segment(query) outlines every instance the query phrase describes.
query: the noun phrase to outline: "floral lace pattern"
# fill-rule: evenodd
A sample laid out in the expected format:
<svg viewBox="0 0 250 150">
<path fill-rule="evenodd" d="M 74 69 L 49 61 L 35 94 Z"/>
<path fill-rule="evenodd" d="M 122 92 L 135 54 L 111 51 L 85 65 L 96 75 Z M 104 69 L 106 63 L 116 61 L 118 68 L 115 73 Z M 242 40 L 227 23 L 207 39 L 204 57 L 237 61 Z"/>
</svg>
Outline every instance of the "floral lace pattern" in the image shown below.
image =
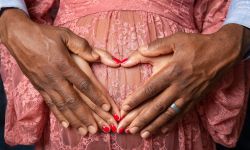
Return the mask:
<svg viewBox="0 0 250 150">
<path fill-rule="evenodd" d="M 81 150 L 104 149 L 120 150 L 121 149 L 143 149 L 148 150 L 152 149 L 183 150 L 211 150 L 215 149 L 215 142 L 229 146 L 235 145 L 240 132 L 244 117 L 249 89 L 249 79 L 250 71 L 246 69 L 250 63 L 249 62 L 243 62 L 234 67 L 218 84 L 216 88 L 195 108 L 185 115 L 175 128 L 168 134 L 159 134 L 149 139 L 145 140 L 141 139 L 139 135 L 112 134 L 106 134 L 100 133 L 83 137 L 79 135 L 72 129 L 63 129 L 52 113 L 48 111 L 41 97 L 21 71 L 16 62 L 3 45 L 1 47 L 1 72 L 8 100 L 6 117 L 5 136 L 6 142 L 12 145 L 19 144 L 29 144 L 36 143 L 37 149 L 59 150 Z M 229 2 L 214 0 L 201 1 L 185 0 L 139 0 L 140 2 L 133 0 L 121 1 L 123 0 L 65 0 L 60 3 L 59 11 L 54 24 L 62 27 L 66 27 L 87 40 L 91 46 L 109 51 L 113 55 L 118 58 L 124 58 L 141 46 L 159 38 L 165 37 L 177 32 L 197 33 L 200 32 L 205 34 L 215 32 L 221 26 L 224 19 Z M 104 65 L 96 63 L 92 65 L 92 69 L 99 80 L 106 88 L 119 107 L 124 99 L 146 80 L 151 74 L 151 65 L 139 65 L 132 68 L 110 68 Z M 53 5 L 54 1 L 50 0 L 45 0 L 41 1 L 27 1 L 32 16 L 39 22 L 50 23 L 51 19 L 47 12 Z M 109 5 L 104 5 L 104 1 L 106 4 L 113 3 L 112 7 Z M 164 12 L 157 11 L 164 9 Z M 95 13 L 90 11 L 95 9 Z M 132 8 L 131 4 L 135 4 Z"/>
</svg>

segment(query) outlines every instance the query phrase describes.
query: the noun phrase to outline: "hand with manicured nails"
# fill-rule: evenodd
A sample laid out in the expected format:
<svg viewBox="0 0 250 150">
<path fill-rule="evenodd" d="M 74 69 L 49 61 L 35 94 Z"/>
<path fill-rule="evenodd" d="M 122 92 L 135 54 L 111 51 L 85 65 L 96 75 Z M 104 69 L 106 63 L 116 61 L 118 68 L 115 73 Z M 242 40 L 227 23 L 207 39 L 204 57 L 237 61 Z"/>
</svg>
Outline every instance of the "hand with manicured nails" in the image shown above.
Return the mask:
<svg viewBox="0 0 250 150">
<path fill-rule="evenodd" d="M 239 25 L 232 24 L 223 26 L 218 32 L 208 35 L 181 33 L 177 33 L 171 36 L 157 40 L 144 47 L 139 48 L 138 52 L 133 53 L 126 62 L 121 65 L 124 67 L 131 67 L 139 63 L 150 63 L 153 67 L 153 75 L 147 80 L 143 86 L 137 89 L 134 93 L 127 97 L 121 108 L 121 115 L 126 117 L 118 124 L 118 130 L 125 128 L 127 132 L 134 134 L 139 132 L 143 138 L 147 138 L 156 132 L 160 130 L 165 133 L 188 111 L 205 95 L 210 91 L 210 89 L 220 78 L 224 74 L 235 64 L 240 60 L 245 52 L 245 46 L 250 43 L 249 37 L 249 30 Z M 178 112 L 170 107 L 174 102 L 180 111 Z"/>
<path fill-rule="evenodd" d="M 5 10 L 0 19 L 0 37 L 1 41 L 9 50 L 12 55 L 16 60 L 23 72 L 30 80 L 36 89 L 40 92 L 50 109 L 61 123 L 65 127 L 71 126 L 77 129 L 81 134 L 86 135 L 88 132 L 93 134 L 97 132 L 97 125 L 94 119 L 95 117 L 86 102 L 81 97 L 83 95 L 92 101 L 96 106 L 101 108 L 105 111 L 109 111 L 111 107 L 110 100 L 89 76 L 80 69 L 71 58 L 70 53 L 76 54 L 86 61 L 91 62 L 100 62 L 112 67 L 118 67 L 119 65 L 114 62 L 109 54 L 104 51 L 97 49 L 92 49 L 86 40 L 76 35 L 68 29 L 38 24 L 30 20 L 21 10 L 15 9 Z M 83 94 L 80 96 L 78 93 L 79 91 Z M 99 110 L 94 113 L 99 114 Z"/>
</svg>

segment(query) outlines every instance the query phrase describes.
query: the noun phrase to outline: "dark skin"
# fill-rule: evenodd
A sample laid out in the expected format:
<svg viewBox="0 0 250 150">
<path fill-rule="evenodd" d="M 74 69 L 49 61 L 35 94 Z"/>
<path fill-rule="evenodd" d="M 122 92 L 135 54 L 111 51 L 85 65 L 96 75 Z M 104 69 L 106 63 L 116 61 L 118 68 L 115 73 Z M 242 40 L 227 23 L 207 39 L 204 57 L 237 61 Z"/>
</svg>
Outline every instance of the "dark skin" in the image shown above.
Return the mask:
<svg viewBox="0 0 250 150">
<path fill-rule="evenodd" d="M 202 97 L 206 95 L 217 82 L 224 75 L 236 64 L 241 60 L 246 52 L 247 48 L 250 44 L 250 31 L 242 26 L 235 24 L 230 24 L 222 27 L 218 32 L 208 35 L 181 33 L 177 33 L 169 37 L 159 39 L 145 46 L 138 49 L 139 53 L 135 53 L 131 55 L 127 62 L 122 64 L 123 67 L 131 67 L 140 63 L 151 63 L 153 66 L 153 75 L 144 85 L 137 89 L 134 93 L 127 97 L 121 108 L 121 116 L 127 115 L 119 124 L 118 129 L 123 128 L 127 128 L 127 131 L 133 134 L 140 132 L 142 138 L 147 138 L 160 130 L 165 133 L 171 129 L 175 124 L 179 120 L 191 109 L 199 102 Z M 174 102 L 180 110 L 178 113 L 169 107 Z M 159 63 L 154 63 L 156 59 L 161 59 Z M 164 59 L 161 57 L 167 57 Z"/>
<path fill-rule="evenodd" d="M 154 75 L 140 88 L 127 98 L 122 106 L 121 111 L 122 115 L 127 115 L 119 125 L 119 128 L 123 127 L 127 127 L 131 133 L 136 133 L 140 131 L 143 138 L 147 138 L 160 129 L 165 133 L 189 110 L 198 103 L 201 97 L 207 94 L 216 81 L 241 59 L 246 50 L 245 45 L 249 45 L 249 30 L 239 25 L 229 25 L 224 27 L 219 31 L 210 35 L 193 34 L 179 33 L 169 37 L 157 40 L 138 50 L 140 54 L 133 54 L 126 63 L 122 64 L 123 67 L 131 67 L 139 63 L 150 63 L 149 59 L 165 56 L 171 56 L 167 62 L 161 61 L 160 66 L 156 65 Z M 106 111 L 110 109 L 110 100 L 99 90 L 95 84 L 90 81 L 88 76 L 77 67 L 70 57 L 69 51 L 78 55 L 88 62 L 101 62 L 110 66 L 116 67 L 120 65 L 112 63 L 111 57 L 107 54 L 103 57 L 102 52 L 92 49 L 87 43 L 87 41 L 75 35 L 67 29 L 60 28 L 44 25 L 40 25 L 33 22 L 20 10 L 9 10 L 4 12 L 0 20 L 0 39 L 8 48 L 17 61 L 22 70 L 42 95 L 50 108 L 60 122 L 66 122 L 77 129 L 84 130 L 84 136 L 87 132 L 96 133 L 97 126 L 95 122 L 90 109 L 81 99 L 78 93 L 79 91 L 93 101 L 98 106 Z M 169 107 L 174 101 L 182 112 L 176 113 Z M 74 90 L 73 85 L 78 89 Z M 138 129 L 133 130 L 134 126 Z"/>
<path fill-rule="evenodd" d="M 8 49 L 11 54 L 16 60 L 22 71 L 27 76 L 34 86 L 40 93 L 51 110 L 64 127 L 70 126 L 78 130 L 83 135 L 89 133 L 93 134 L 97 132 L 98 126 L 93 116 L 92 109 L 90 108 L 78 93 L 79 91 L 96 105 L 96 108 L 101 107 L 106 112 L 111 110 L 111 100 L 97 84 L 90 79 L 88 75 L 77 66 L 71 57 L 70 52 L 80 57 L 87 62 L 100 62 L 112 67 L 118 67 L 119 65 L 114 62 L 109 54 L 102 50 L 91 48 L 86 40 L 76 35 L 68 29 L 45 25 L 38 24 L 29 19 L 29 18 L 23 11 L 16 9 L 9 9 L 4 11 L 4 12 L 0 18 L 0 37 L 1 41 Z M 116 122 L 111 115 L 104 121 L 115 124 Z M 99 109 L 95 109 L 99 111 L 96 114 L 100 113 Z M 116 113 L 118 114 L 118 108 Z"/>
</svg>

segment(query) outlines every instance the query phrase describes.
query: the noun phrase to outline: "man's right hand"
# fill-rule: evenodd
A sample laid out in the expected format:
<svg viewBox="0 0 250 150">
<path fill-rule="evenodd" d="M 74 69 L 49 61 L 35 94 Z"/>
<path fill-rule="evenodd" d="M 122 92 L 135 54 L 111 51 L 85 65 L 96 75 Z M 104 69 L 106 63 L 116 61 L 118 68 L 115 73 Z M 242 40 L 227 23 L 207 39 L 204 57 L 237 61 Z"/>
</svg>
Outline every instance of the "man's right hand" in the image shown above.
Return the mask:
<svg viewBox="0 0 250 150">
<path fill-rule="evenodd" d="M 81 57 L 88 62 L 95 62 L 100 61 L 105 64 L 114 67 L 120 66 L 115 63 L 110 55 L 103 51 L 91 48 L 86 40 L 76 35 L 68 29 L 38 24 L 30 20 L 21 10 L 15 9 L 5 10 L 0 19 L 0 38 L 2 43 L 7 47 L 11 54 L 16 60 L 24 74 L 28 77 L 36 89 L 40 92 L 50 109 L 65 128 L 70 125 L 78 130 L 82 135 L 86 135 L 89 132 L 94 133 L 98 130 L 90 109 L 82 100 L 78 93 L 73 87 L 73 85 L 95 103 L 106 111 L 109 111 L 111 107 L 108 99 L 89 78 L 85 73 L 80 70 L 70 57 L 70 52 L 75 54 Z"/>
</svg>

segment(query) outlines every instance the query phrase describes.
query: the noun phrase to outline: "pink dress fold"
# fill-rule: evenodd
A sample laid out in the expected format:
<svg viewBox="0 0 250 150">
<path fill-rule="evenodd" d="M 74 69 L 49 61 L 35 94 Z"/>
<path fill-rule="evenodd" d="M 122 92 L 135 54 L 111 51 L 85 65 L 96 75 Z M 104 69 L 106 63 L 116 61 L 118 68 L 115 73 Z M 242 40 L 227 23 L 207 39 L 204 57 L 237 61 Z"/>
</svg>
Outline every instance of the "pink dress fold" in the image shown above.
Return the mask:
<svg viewBox="0 0 250 150">
<path fill-rule="evenodd" d="M 48 110 L 41 97 L 21 71 L 16 62 L 5 47 L 1 44 L 1 72 L 8 101 L 6 114 L 5 137 L 6 142 L 11 145 L 24 144 L 36 144 L 37 149 L 59 150 L 82 150 L 105 149 L 115 150 L 126 149 L 143 149 L 147 150 L 156 149 L 179 150 L 215 150 L 215 143 L 219 143 L 232 148 L 236 143 L 239 136 L 244 119 L 249 89 L 250 69 L 250 61 L 241 62 L 231 69 L 231 71 L 222 78 L 212 92 L 198 104 L 195 108 L 185 115 L 175 128 L 169 134 L 158 134 L 144 141 L 139 135 L 113 134 L 108 134 L 100 133 L 83 137 L 79 135 L 74 131 L 69 129 L 63 129 L 52 113 Z M 196 33 L 209 34 L 217 31 L 222 25 L 225 18 L 230 1 L 216 0 L 64 0 L 60 2 L 58 13 L 54 21 L 54 25 L 68 28 L 88 41 L 91 46 L 106 50 L 118 58 L 125 58 L 139 47 L 159 38 L 167 37 L 177 32 Z M 146 80 L 151 76 L 151 66 L 146 64 L 133 67 L 128 69 L 124 68 L 111 68 L 102 64 L 96 63 L 91 66 L 93 71 L 98 79 L 106 88 L 118 106 L 120 106 L 125 98 Z M 59 1 L 49 0 L 35 1 L 27 0 L 28 8 L 33 19 L 41 23 L 52 23 L 51 11 Z"/>
</svg>

